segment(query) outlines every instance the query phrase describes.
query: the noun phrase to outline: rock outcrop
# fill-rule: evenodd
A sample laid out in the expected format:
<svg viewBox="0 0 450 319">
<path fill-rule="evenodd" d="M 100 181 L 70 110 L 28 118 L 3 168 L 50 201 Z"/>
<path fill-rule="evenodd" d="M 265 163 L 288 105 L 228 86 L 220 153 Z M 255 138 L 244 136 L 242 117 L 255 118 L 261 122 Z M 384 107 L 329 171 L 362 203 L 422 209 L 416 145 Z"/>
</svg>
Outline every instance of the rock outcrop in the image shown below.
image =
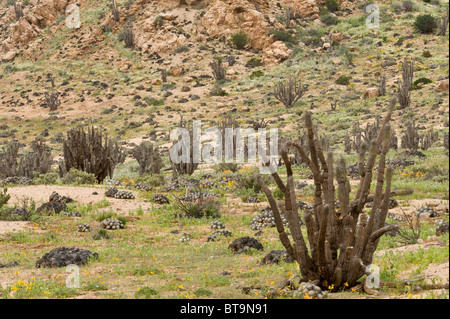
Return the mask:
<svg viewBox="0 0 450 319">
<path fill-rule="evenodd" d="M 286 44 L 280 41 L 276 41 L 264 50 L 262 59 L 263 63 L 267 66 L 272 66 L 277 65 L 281 63 L 291 57 L 292 51 L 286 45 Z"/>
<path fill-rule="evenodd" d="M 1 43 L 1 49 L 0 53 L 3 53 L 2 60 L 5 60 L 16 54 L 9 52 L 12 50 L 21 49 L 37 38 L 40 32 L 45 28 L 54 25 L 59 17 L 64 13 L 69 2 L 68 0 L 41 0 L 36 6 L 33 11 L 27 9 L 21 18 L 10 26 L 11 32 L 11 36 Z"/>
<path fill-rule="evenodd" d="M 274 18 L 274 14 L 282 7 L 289 7 L 297 16 L 304 17 L 310 16 L 314 17 L 318 15 L 318 7 L 315 0 L 283 0 L 279 3 L 269 0 L 161 0 L 155 3 L 144 0 L 137 0 L 130 5 L 125 14 L 120 15 L 120 21 L 114 21 L 111 14 L 102 23 L 110 25 L 114 33 L 120 32 L 125 22 L 129 16 L 140 16 L 132 23 L 135 39 L 135 47 L 145 53 L 161 55 L 172 53 L 176 48 L 188 44 L 193 41 L 204 43 L 211 37 L 218 39 L 230 40 L 232 35 L 238 33 L 245 33 L 249 38 L 248 48 L 263 51 L 265 65 L 275 65 L 290 57 L 291 52 L 285 45 L 276 42 L 276 37 L 268 35 L 271 29 L 284 29 L 284 25 Z M 54 26 L 60 17 L 65 13 L 66 7 L 70 4 L 70 0 L 42 0 L 33 6 L 27 6 L 24 10 L 24 16 L 14 23 L 9 25 L 10 36 L 0 43 L 0 60 L 10 60 L 14 58 L 19 50 L 23 49 L 30 45 L 45 28 Z M 15 20 L 14 9 L 9 9 L 1 19 L 4 25 Z M 102 33 L 99 27 L 99 32 L 91 31 L 95 35 L 101 37 Z M 83 7 L 87 0 L 80 0 L 78 4 Z M 200 3 L 203 11 L 198 10 Z"/>
<path fill-rule="evenodd" d="M 284 0 L 281 2 L 284 7 L 288 7 L 291 8 L 292 12 L 295 14 L 299 15 L 301 17 L 307 17 L 318 18 L 319 16 L 319 8 L 315 0 Z"/>
<path fill-rule="evenodd" d="M 250 46 L 255 49 L 261 50 L 270 45 L 273 41 L 268 34 L 270 28 L 284 28 L 278 22 L 272 23 L 266 19 L 265 13 L 259 11 L 263 7 L 268 6 L 267 0 L 263 0 L 251 2 L 246 0 L 216 0 L 211 3 L 206 12 L 199 22 L 199 26 L 203 28 L 203 31 L 212 37 L 230 39 L 232 34 L 239 33 L 245 33 L 250 39 Z"/>
</svg>

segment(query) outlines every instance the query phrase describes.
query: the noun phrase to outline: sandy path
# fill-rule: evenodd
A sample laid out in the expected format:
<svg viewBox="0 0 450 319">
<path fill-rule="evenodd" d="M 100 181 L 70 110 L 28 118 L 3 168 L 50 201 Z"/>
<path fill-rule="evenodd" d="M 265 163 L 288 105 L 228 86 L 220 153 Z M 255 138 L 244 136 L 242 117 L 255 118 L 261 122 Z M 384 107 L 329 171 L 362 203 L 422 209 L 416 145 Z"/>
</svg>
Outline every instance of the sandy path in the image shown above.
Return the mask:
<svg viewBox="0 0 450 319">
<path fill-rule="evenodd" d="M 53 192 L 57 192 L 58 194 L 72 198 L 76 203 L 89 204 L 93 204 L 105 199 L 111 204 L 104 209 L 108 210 L 112 208 L 116 212 L 122 214 L 127 214 L 131 211 L 136 211 L 140 206 L 145 211 L 152 210 L 152 203 L 148 203 L 141 199 L 129 200 L 106 198 L 104 195 L 106 188 L 101 186 L 97 187 L 81 187 L 36 185 L 36 186 L 27 186 L 13 187 L 8 189 L 8 193 L 12 196 L 9 202 L 10 205 L 18 204 L 25 198 L 32 198 L 39 205 L 47 201 Z M 94 191 L 98 193 L 98 195 L 93 195 Z M 134 196 L 138 196 L 135 192 Z"/>
</svg>

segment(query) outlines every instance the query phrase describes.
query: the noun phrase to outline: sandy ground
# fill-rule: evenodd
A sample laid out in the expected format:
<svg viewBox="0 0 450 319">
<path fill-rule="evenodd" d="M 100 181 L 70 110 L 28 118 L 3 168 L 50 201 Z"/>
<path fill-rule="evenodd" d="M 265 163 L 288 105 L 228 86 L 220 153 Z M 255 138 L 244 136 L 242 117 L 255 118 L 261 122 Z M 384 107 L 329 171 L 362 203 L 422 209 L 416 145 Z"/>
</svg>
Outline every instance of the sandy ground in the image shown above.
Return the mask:
<svg viewBox="0 0 450 319">
<path fill-rule="evenodd" d="M 132 200 L 128 200 L 109 198 L 104 196 L 106 189 L 105 187 L 80 187 L 39 185 L 37 186 L 25 186 L 9 188 L 8 192 L 11 196 L 9 203 L 11 205 L 18 204 L 25 198 L 31 198 L 39 205 L 47 201 L 53 192 L 57 192 L 58 194 L 72 198 L 76 203 L 87 204 L 94 204 L 105 199 L 111 204 L 104 209 L 111 209 L 120 214 L 126 214 L 131 211 L 136 210 L 140 207 L 146 211 L 151 209 L 153 204 L 140 199 Z M 98 195 L 93 195 L 94 191 L 98 193 Z M 134 196 L 138 196 L 135 192 Z"/>
<path fill-rule="evenodd" d="M 21 221 L 0 221 L 0 235 L 2 235 L 13 232 L 16 232 L 28 229 L 30 227 L 30 223 L 29 222 Z"/>
</svg>

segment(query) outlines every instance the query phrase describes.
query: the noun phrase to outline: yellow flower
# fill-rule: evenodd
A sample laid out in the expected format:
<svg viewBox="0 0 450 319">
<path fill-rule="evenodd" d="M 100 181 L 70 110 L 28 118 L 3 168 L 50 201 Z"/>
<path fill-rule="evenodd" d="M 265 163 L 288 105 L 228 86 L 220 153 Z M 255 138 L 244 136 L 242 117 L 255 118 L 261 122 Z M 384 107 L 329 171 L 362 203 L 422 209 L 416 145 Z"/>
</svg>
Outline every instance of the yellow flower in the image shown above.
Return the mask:
<svg viewBox="0 0 450 319">
<path fill-rule="evenodd" d="M 350 285 L 346 282 L 345 284 L 344 282 L 344 286 L 347 287 Z"/>
</svg>

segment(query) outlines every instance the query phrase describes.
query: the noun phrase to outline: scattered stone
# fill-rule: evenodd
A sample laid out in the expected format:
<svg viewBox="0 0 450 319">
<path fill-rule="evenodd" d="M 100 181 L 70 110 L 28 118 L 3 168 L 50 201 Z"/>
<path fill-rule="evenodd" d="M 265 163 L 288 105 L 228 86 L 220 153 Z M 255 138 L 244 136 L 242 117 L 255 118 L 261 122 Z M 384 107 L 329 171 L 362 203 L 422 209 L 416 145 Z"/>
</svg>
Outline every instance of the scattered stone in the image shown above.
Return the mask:
<svg viewBox="0 0 450 319">
<path fill-rule="evenodd" d="M 266 207 L 265 209 L 261 210 L 261 211 L 257 216 L 252 219 L 251 224 L 251 229 L 254 230 L 260 230 L 265 227 L 269 228 L 271 227 L 275 227 L 275 218 L 272 211 L 270 207 Z M 285 216 L 282 214 L 281 218 L 282 218 L 283 225 L 287 227 L 288 226 L 288 222 Z"/>
<path fill-rule="evenodd" d="M 436 236 L 439 236 L 445 233 L 449 233 L 449 222 L 443 220 L 439 220 L 441 221 L 436 222 L 437 227 L 438 226 L 436 230 Z"/>
<path fill-rule="evenodd" d="M 216 221 L 212 221 L 210 225 L 211 229 L 217 230 L 220 229 L 224 229 L 226 228 L 224 224 L 222 222 Z"/>
<path fill-rule="evenodd" d="M 150 186 L 144 183 L 137 183 L 132 186 L 136 189 L 137 189 L 145 191 L 149 191 L 148 192 L 153 190 L 154 189 Z"/>
<path fill-rule="evenodd" d="M 257 195 L 253 195 L 255 196 L 249 196 L 246 201 L 246 203 L 259 203 L 259 200 Z"/>
<path fill-rule="evenodd" d="M 131 192 L 127 191 L 118 191 L 114 196 L 114 198 L 119 199 L 135 199 L 135 197 Z"/>
<path fill-rule="evenodd" d="M 232 237 L 232 232 L 230 230 L 224 229 L 218 229 L 213 232 L 213 235 L 220 236 L 228 237 Z"/>
<path fill-rule="evenodd" d="M 278 264 L 282 261 L 289 263 L 293 263 L 295 261 L 293 257 L 289 255 L 286 251 L 282 250 L 273 250 L 265 256 L 261 261 L 260 264 L 266 264 L 264 265 L 274 264 Z"/>
<path fill-rule="evenodd" d="M 181 242 L 189 242 L 190 240 L 190 239 L 189 235 L 185 234 L 184 233 L 183 237 L 182 237 L 178 240 Z"/>
<path fill-rule="evenodd" d="M 431 208 L 427 205 L 421 207 L 415 212 L 415 216 L 419 217 L 423 214 L 428 214 L 428 217 L 431 218 L 439 217 L 439 215 L 435 210 Z"/>
<path fill-rule="evenodd" d="M 112 188 L 107 188 L 109 189 L 105 192 L 105 196 L 107 197 L 111 197 L 114 198 L 115 196 L 119 191 L 117 188 L 111 187 Z"/>
<path fill-rule="evenodd" d="M 103 229 L 112 230 L 122 229 L 124 228 L 124 224 L 119 220 L 107 218 L 107 219 L 102 220 L 101 225 L 100 225 Z"/>
<path fill-rule="evenodd" d="M 78 225 L 78 232 L 89 232 L 91 231 L 91 227 L 87 224 L 80 224 L 82 225 Z"/>
<path fill-rule="evenodd" d="M 70 217 L 82 217 L 82 213 L 80 212 L 65 212 L 64 211 L 63 216 Z"/>
<path fill-rule="evenodd" d="M 388 159 L 386 161 L 386 165 L 390 165 L 394 167 L 395 168 L 404 168 L 415 164 L 415 161 L 411 160 L 400 159 L 396 159 L 392 160 Z"/>
<path fill-rule="evenodd" d="M 32 212 L 25 210 L 27 209 L 21 208 L 16 208 L 12 211 L 11 216 L 17 217 L 23 220 L 28 220 L 30 216 L 31 218 Z"/>
<path fill-rule="evenodd" d="M 311 283 L 301 283 L 299 287 L 294 293 L 294 298 L 307 299 L 307 298 L 312 299 L 325 299 L 328 297 L 326 292 L 322 291 L 322 289 L 318 286 Z"/>
<path fill-rule="evenodd" d="M 213 242 L 220 241 L 220 239 L 217 235 L 213 234 L 207 237 L 207 242 L 211 242 L 211 241 Z"/>
<path fill-rule="evenodd" d="M 399 206 L 398 201 L 391 197 L 389 200 L 388 208 L 391 209 L 395 208 Z M 365 205 L 366 208 L 368 208 L 372 207 L 373 199 L 373 197 L 368 197 L 368 201 Z"/>
<path fill-rule="evenodd" d="M 170 202 L 168 198 L 162 194 L 156 194 L 151 197 L 151 201 L 161 205 L 168 204 L 170 204 Z"/>
<path fill-rule="evenodd" d="M 50 201 L 52 202 L 45 203 L 39 207 L 36 211 L 37 214 L 40 214 L 45 213 L 50 214 L 55 213 L 53 214 L 58 214 L 63 211 L 67 209 L 67 205 L 65 203 L 57 201 Z"/>
<path fill-rule="evenodd" d="M 405 217 L 396 215 L 397 214 L 391 213 L 388 212 L 387 214 L 387 218 L 389 218 L 396 221 L 402 222 L 406 222 L 409 220 Z"/>
<path fill-rule="evenodd" d="M 6 264 L 4 264 L 0 263 L 0 268 L 10 268 L 15 267 L 21 265 L 16 261 L 12 261 L 14 262 L 10 262 Z"/>
<path fill-rule="evenodd" d="M 78 265 L 78 266 L 87 264 L 90 258 L 94 258 L 98 259 L 98 253 L 93 253 L 90 251 L 78 248 L 71 248 L 62 247 L 55 249 L 46 254 L 36 262 L 36 267 L 39 268 L 43 267 L 45 268 L 49 268 L 64 267 L 73 264 Z"/>
<path fill-rule="evenodd" d="M 66 204 L 69 203 L 73 202 L 74 200 L 68 197 L 62 196 L 57 193 L 58 192 L 54 192 L 50 195 L 49 200 L 51 202 L 56 201 L 61 202 Z"/>
</svg>

